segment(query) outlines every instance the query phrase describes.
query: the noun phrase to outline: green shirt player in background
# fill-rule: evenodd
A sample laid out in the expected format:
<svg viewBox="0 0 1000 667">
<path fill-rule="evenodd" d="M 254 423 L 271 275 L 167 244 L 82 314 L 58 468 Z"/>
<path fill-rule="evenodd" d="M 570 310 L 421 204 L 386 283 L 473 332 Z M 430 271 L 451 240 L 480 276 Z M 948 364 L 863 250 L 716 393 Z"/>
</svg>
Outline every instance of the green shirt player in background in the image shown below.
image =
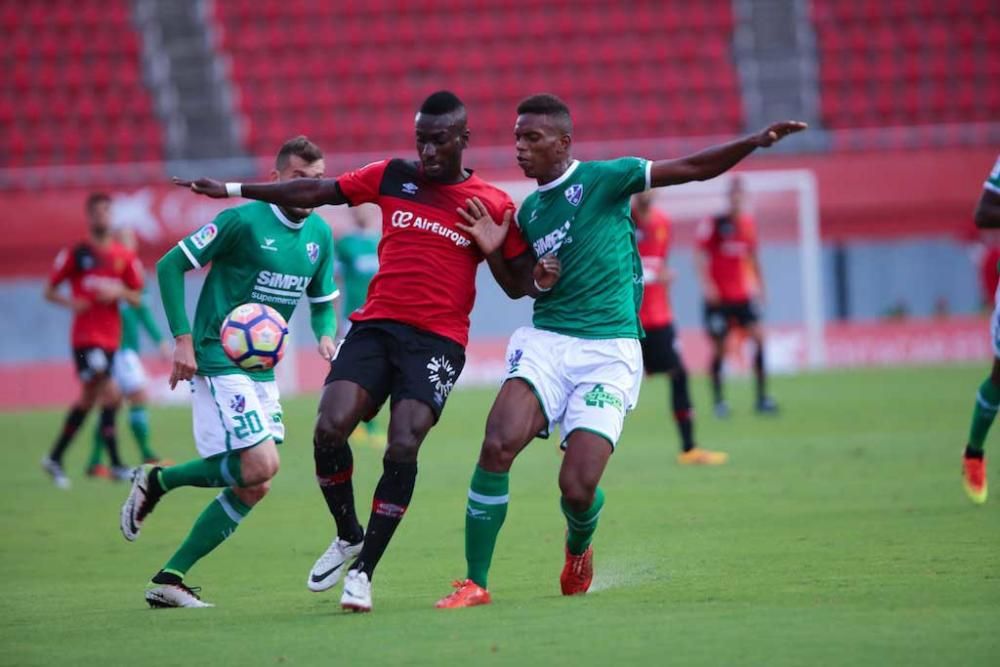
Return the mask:
<svg viewBox="0 0 1000 667">
<path fill-rule="evenodd" d="M 284 438 L 281 407 L 273 370 L 249 372 L 237 367 L 225 354 L 219 338 L 220 324 L 234 307 L 249 302 L 263 303 L 276 309 L 287 321 L 303 294 L 311 304 L 311 322 L 321 356 L 328 361 L 334 353 L 335 318 L 332 301 L 338 296 L 333 281 L 333 244 L 329 226 L 309 209 L 283 208 L 260 201 L 224 210 L 209 224 L 184 239 L 158 262 L 157 270 L 164 307 L 176 347 L 170 385 L 186 379 L 191 381 L 194 439 L 200 458 L 170 467 L 146 465 L 138 469 L 121 513 L 121 530 L 128 541 L 136 540 L 143 522 L 165 493 L 184 486 L 224 488 L 196 520 L 188 537 L 146 588 L 145 598 L 152 607 L 208 607 L 182 580 L 191 567 L 225 540 L 267 492 L 280 463 L 276 446 Z M 278 154 L 271 180 L 323 177 L 325 165 L 319 148 L 301 136 L 284 143 Z M 212 263 L 200 295 L 192 331 L 184 307 L 184 273 Z"/>
<path fill-rule="evenodd" d="M 337 273 L 342 284 L 342 325 L 338 329 L 345 337 L 350 327 L 349 315 L 363 306 L 367 298 L 369 285 L 379 268 L 378 249 L 380 239 L 381 215 L 376 206 L 365 206 L 350 209 L 355 226 L 337 239 L 335 246 Z M 380 450 L 386 445 L 387 437 L 385 431 L 378 426 L 376 416 L 368 421 L 360 423 L 351 434 L 350 441 L 354 444 L 367 444 Z"/>
<path fill-rule="evenodd" d="M 981 383 L 977 393 L 968 441 L 963 457 L 963 475 L 964 487 L 971 500 L 979 505 L 986 502 L 988 492 L 984 451 L 984 441 L 1000 406 L 1000 283 L 995 292 L 995 308 L 991 317 L 990 328 L 994 357 L 991 375 Z M 977 227 L 984 229 L 1000 229 L 1000 158 L 999 156 L 988 178 L 983 185 L 983 190 L 974 214 Z"/>
<path fill-rule="evenodd" d="M 160 330 L 145 299 L 145 292 L 142 301 L 137 307 L 123 302 L 120 307 L 122 330 L 120 347 L 112 363 L 112 379 L 119 393 L 118 403 L 123 399 L 129 403 L 129 426 L 138 446 L 144 463 L 161 463 L 150 444 L 148 413 L 148 378 L 140 356 L 140 332 L 144 330 L 165 358 L 170 355 L 169 345 L 164 341 Z M 100 462 L 106 446 L 103 430 L 98 426 L 94 433 L 94 442 L 87 470 L 87 476 L 111 478 L 111 471 Z M 135 232 L 129 227 L 121 227 L 112 232 L 115 239 L 131 251 L 137 252 Z"/>
<path fill-rule="evenodd" d="M 467 578 L 436 605 L 443 609 L 490 603 L 487 576 L 497 537 L 507 511 L 509 471 L 516 456 L 537 436 L 545 437 L 558 425 L 565 453 L 560 470 L 561 507 L 567 523 L 564 567 L 560 580 L 563 595 L 586 593 L 593 578 L 591 542 L 605 498 L 598 484 L 620 435 L 625 415 L 636 403 L 643 370 L 638 312 L 642 296 L 642 268 L 630 213 L 630 196 L 650 188 L 710 179 L 725 172 L 755 150 L 805 128 L 806 124 L 792 121 L 773 124 L 762 132 L 679 159 L 654 161 L 631 157 L 585 163 L 572 159 L 572 122 L 568 107 L 556 96 L 544 94 L 529 97 L 518 106 L 515 128 L 517 160 L 525 175 L 538 181 L 538 189 L 526 198 L 516 216 L 517 225 L 537 257 L 553 254 L 562 262 L 561 278 L 550 291 L 534 300 L 533 326 L 517 329 L 508 344 L 508 372 L 487 420 L 485 436 L 468 495 L 466 514 Z M 484 252 L 496 244 L 496 230 L 481 221 L 487 215 L 473 204 L 466 215 Z"/>
</svg>

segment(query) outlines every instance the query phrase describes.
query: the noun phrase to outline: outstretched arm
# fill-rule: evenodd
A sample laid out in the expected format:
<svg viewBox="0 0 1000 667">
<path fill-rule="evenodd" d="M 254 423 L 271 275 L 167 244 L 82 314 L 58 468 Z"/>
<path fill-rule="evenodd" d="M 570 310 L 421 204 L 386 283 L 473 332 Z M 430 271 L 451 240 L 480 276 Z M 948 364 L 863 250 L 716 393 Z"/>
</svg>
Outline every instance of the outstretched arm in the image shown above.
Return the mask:
<svg viewBox="0 0 1000 667">
<path fill-rule="evenodd" d="M 174 177 L 172 181 L 179 186 L 189 188 L 194 192 L 213 198 L 241 197 L 263 201 L 286 207 L 313 208 L 323 205 L 337 205 L 349 203 L 341 191 L 336 179 L 297 178 L 285 181 L 246 184 L 221 182 L 213 179 L 203 178 L 191 181 Z"/>
<path fill-rule="evenodd" d="M 788 135 L 806 129 L 807 124 L 796 121 L 785 121 L 773 124 L 758 133 L 728 143 L 715 146 L 682 158 L 654 161 L 651 167 L 650 178 L 650 187 L 658 187 L 681 184 L 692 181 L 703 181 L 716 177 L 730 169 L 758 148 L 770 146 Z"/>
<path fill-rule="evenodd" d="M 557 258 L 550 254 L 544 256 L 536 261 L 531 252 L 527 251 L 516 257 L 509 259 L 504 258 L 501 251 L 498 250 L 486 256 L 487 262 L 496 281 L 511 299 L 517 299 L 526 296 L 536 298 L 552 289 L 561 274 L 561 264 Z"/>
</svg>

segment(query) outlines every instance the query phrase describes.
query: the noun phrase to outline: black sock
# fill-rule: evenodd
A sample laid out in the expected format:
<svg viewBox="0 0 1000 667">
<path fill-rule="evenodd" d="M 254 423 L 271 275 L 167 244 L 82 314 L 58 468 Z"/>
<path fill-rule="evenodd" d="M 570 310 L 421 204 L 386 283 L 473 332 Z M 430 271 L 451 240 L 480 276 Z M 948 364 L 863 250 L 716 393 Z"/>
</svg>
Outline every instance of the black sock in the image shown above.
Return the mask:
<svg viewBox="0 0 1000 667">
<path fill-rule="evenodd" d="M 404 515 L 413 493 L 417 471 L 417 463 L 395 462 L 384 458 L 384 472 L 374 494 L 373 505 L 362 551 L 351 569 L 365 572 L 370 579 L 393 534 Z"/>
<path fill-rule="evenodd" d="M 757 399 L 758 403 L 763 402 L 766 397 L 766 376 L 764 364 L 764 350 L 762 344 L 757 347 L 754 359 L 754 370 L 756 378 Z"/>
<path fill-rule="evenodd" d="M 117 408 L 113 407 L 107 407 L 102 409 L 100 416 L 100 431 L 110 458 L 111 465 L 114 467 L 122 467 L 122 462 L 119 455 L 115 424 L 116 418 Z"/>
<path fill-rule="evenodd" d="M 723 401 L 722 386 L 722 382 L 721 377 L 723 361 L 721 355 L 712 357 L 710 370 L 714 404 L 719 403 Z"/>
<path fill-rule="evenodd" d="M 967 445 L 964 454 L 965 458 L 984 459 L 984 450 L 982 449 L 977 450 Z"/>
<path fill-rule="evenodd" d="M 352 451 L 347 443 L 337 446 L 324 446 L 314 440 L 314 455 L 316 478 L 329 510 L 336 523 L 338 537 L 353 544 L 363 540 L 364 532 L 357 518 L 352 480 L 353 470 L 353 458 Z"/>
<path fill-rule="evenodd" d="M 182 577 L 174 573 L 161 570 L 152 578 L 152 582 L 154 583 L 167 585 L 172 584 L 174 585 L 179 584 L 183 581 Z"/>
<path fill-rule="evenodd" d="M 65 419 L 63 429 L 56 441 L 48 457 L 60 464 L 63 456 L 70 443 L 86 417 L 87 411 L 77 406 L 73 406 L 68 413 Z"/>
<path fill-rule="evenodd" d="M 670 375 L 671 387 L 672 409 L 681 440 L 682 449 L 685 453 L 695 447 L 693 432 L 692 407 L 688 387 L 688 378 L 685 367 L 681 366 Z"/>
</svg>

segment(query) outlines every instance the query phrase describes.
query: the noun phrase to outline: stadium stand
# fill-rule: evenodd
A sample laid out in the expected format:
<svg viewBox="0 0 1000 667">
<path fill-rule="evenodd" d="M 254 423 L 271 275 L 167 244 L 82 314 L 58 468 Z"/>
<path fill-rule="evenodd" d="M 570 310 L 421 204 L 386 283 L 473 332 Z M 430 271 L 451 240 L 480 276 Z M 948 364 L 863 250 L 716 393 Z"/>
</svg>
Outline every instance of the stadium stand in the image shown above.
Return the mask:
<svg viewBox="0 0 1000 667">
<path fill-rule="evenodd" d="M 261 0 L 257 2 L 214 2 L 221 51 L 228 54 L 241 112 L 248 119 L 247 146 L 251 154 L 267 154 L 294 129 L 308 134 L 329 151 L 358 151 L 410 147 L 413 109 L 427 92 L 441 86 L 454 89 L 469 106 L 476 146 L 509 144 L 516 101 L 533 92 L 549 91 L 563 96 L 574 110 L 580 139 L 589 140 L 694 135 L 732 134 L 744 128 L 737 73 L 731 58 L 732 15 L 729 3 L 677 3 L 665 11 L 660 3 L 648 1 L 620 4 L 592 0 L 556 6 L 539 0 L 513 2 L 414 1 L 401 10 L 399 3 L 381 0 L 333 5 L 317 0 Z"/>
<path fill-rule="evenodd" d="M 1000 13 L 994 0 L 814 0 L 813 6 L 820 56 L 821 112 L 825 126 L 835 129 L 878 126 L 883 127 L 996 121 L 996 112 L 1000 105 L 1000 57 Z"/>
<path fill-rule="evenodd" d="M 0 41 L 0 66 L 5 72 L 0 91 L 0 166 L 23 166 L 143 161 L 163 160 L 163 137 L 149 94 L 142 82 L 140 40 L 130 22 L 129 0 L 53 0 L 29 4 L 19 0 L 0 0 L 0 27 L 5 38 Z"/>
</svg>

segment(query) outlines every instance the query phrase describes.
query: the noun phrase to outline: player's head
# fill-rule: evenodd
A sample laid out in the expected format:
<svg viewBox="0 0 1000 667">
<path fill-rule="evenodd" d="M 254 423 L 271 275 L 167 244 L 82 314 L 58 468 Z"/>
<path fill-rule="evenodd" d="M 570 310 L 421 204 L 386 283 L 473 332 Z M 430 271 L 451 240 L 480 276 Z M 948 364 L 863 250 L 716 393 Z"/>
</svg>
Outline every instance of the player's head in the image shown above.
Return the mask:
<svg viewBox="0 0 1000 667">
<path fill-rule="evenodd" d="M 645 217 L 648 213 L 651 207 L 652 201 L 652 194 L 650 191 L 646 190 L 633 195 L 631 203 L 632 210 L 640 217 Z"/>
<path fill-rule="evenodd" d="M 90 193 L 86 201 L 85 208 L 88 221 L 88 225 L 91 235 L 96 238 L 104 238 L 108 235 L 111 225 L 111 197 L 105 193 L 100 192 Z"/>
<path fill-rule="evenodd" d="M 537 94 L 522 100 L 517 108 L 517 118 L 514 129 L 518 164 L 527 177 L 539 179 L 551 177 L 570 157 L 573 127 L 569 108 L 560 98 L 550 94 Z"/>
<path fill-rule="evenodd" d="M 415 117 L 415 130 L 416 146 L 422 169 L 426 176 L 432 180 L 447 182 L 454 182 L 462 178 L 462 153 L 467 146 L 470 134 L 467 125 L 467 113 L 463 102 L 452 92 L 443 90 L 432 93 L 424 100 Z"/>
<path fill-rule="evenodd" d="M 745 202 L 745 190 L 742 177 L 737 175 L 732 177 L 729 188 L 728 195 L 730 210 L 731 215 L 739 214 L 743 210 Z"/>
<path fill-rule="evenodd" d="M 278 151 L 271 177 L 275 181 L 282 181 L 300 178 L 322 178 L 325 173 L 325 166 L 322 150 L 302 134 L 285 142 Z M 313 209 L 283 207 L 283 210 L 289 215 L 297 219 L 302 219 L 309 215 Z"/>
</svg>

